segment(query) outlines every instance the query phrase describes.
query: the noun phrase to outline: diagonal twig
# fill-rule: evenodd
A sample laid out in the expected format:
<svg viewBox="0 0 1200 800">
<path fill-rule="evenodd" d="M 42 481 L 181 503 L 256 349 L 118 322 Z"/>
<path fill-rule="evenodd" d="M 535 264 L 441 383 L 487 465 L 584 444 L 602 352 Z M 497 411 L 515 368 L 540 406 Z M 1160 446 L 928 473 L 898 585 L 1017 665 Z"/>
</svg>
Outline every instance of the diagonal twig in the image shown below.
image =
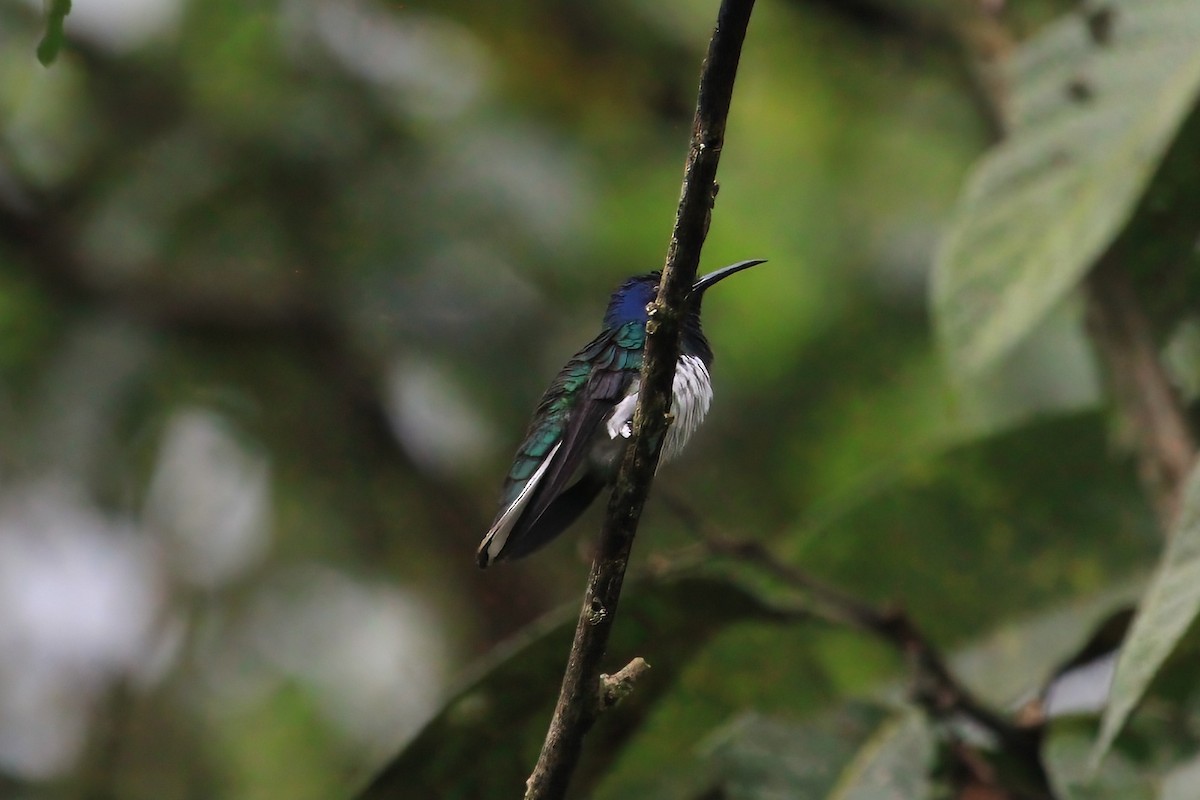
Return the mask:
<svg viewBox="0 0 1200 800">
<path fill-rule="evenodd" d="M 967 718 L 989 732 L 997 741 L 1001 751 L 1019 761 L 1038 789 L 1049 786 L 1040 758 L 1041 728 L 1020 725 L 981 701 L 954 675 L 941 652 L 921 629 L 900 609 L 874 607 L 837 588 L 818 580 L 804 571 L 778 559 L 758 541 L 718 538 L 704 540 L 710 553 L 750 564 L 783 583 L 806 593 L 813 602 L 812 614 L 867 634 L 891 646 L 905 658 L 913 675 L 909 697 L 933 719 Z"/>
<path fill-rule="evenodd" d="M 896 649 L 909 663 L 913 676 L 912 699 L 933 717 L 942 718 L 958 715 L 968 718 L 994 735 L 1005 751 L 1020 758 L 1037 773 L 1041 769 L 1037 754 L 1040 736 L 1038 731 L 1016 724 L 978 699 L 953 674 L 940 651 L 920 628 L 900 609 L 876 607 L 777 558 L 761 541 L 729 537 L 718 532 L 689 507 L 672 497 L 667 501 L 672 510 L 696 536 L 709 554 L 747 564 L 785 585 L 805 593 L 810 603 L 809 614 L 869 634 Z"/>
</svg>

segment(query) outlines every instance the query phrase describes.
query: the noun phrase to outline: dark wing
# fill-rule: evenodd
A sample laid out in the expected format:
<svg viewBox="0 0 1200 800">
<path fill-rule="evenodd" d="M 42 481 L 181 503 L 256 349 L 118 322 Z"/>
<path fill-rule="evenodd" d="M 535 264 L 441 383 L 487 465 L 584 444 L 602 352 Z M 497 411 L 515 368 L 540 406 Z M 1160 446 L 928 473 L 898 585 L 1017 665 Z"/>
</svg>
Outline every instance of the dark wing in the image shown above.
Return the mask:
<svg viewBox="0 0 1200 800">
<path fill-rule="evenodd" d="M 570 512 L 552 508 L 578 469 L 584 465 L 594 437 L 607 414 L 622 399 L 641 366 L 643 326 L 632 324 L 601 334 L 580 351 L 564 367 L 538 404 L 537 411 L 505 482 L 501 510 L 478 550 L 478 562 L 484 567 L 496 559 L 524 555 L 546 543 L 564 529 L 591 500 L 604 484 L 589 477 L 565 496 L 572 500 Z"/>
</svg>

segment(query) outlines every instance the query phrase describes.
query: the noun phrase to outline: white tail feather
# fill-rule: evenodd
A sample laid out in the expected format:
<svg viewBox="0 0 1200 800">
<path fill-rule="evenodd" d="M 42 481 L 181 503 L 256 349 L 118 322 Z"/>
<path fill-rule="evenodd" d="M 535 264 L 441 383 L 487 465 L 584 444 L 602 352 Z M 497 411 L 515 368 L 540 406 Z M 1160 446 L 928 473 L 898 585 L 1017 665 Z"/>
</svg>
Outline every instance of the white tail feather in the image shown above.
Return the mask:
<svg viewBox="0 0 1200 800">
<path fill-rule="evenodd" d="M 529 502 L 532 495 L 561 445 L 561 441 L 554 445 L 533 474 L 522 488 L 518 495 L 502 513 L 485 536 L 478 551 L 485 556 L 484 567 L 494 562 L 506 544 L 509 534 Z"/>
</svg>

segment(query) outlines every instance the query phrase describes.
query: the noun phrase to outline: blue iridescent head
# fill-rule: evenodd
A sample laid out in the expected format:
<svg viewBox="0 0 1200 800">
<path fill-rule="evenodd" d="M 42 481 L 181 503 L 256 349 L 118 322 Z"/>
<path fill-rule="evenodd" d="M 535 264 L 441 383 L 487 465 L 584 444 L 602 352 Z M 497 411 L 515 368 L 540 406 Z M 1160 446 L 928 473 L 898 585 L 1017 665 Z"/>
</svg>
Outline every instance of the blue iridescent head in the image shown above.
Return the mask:
<svg viewBox="0 0 1200 800">
<path fill-rule="evenodd" d="M 604 318 L 606 328 L 615 328 L 633 322 L 645 323 L 648 318 L 647 306 L 655 300 L 662 273 L 657 271 L 629 278 L 614 292 Z M 764 260 L 749 260 L 740 262 L 702 276 L 693 285 L 690 297 L 689 317 L 695 317 L 697 322 L 704 291 L 730 275 L 764 262 Z"/>
<path fill-rule="evenodd" d="M 621 284 L 613 294 L 604 318 L 605 328 L 616 328 L 632 322 L 646 323 L 648 316 L 647 307 L 656 297 L 661 277 L 661 272 L 653 272 L 643 275 L 632 277 Z"/>
</svg>

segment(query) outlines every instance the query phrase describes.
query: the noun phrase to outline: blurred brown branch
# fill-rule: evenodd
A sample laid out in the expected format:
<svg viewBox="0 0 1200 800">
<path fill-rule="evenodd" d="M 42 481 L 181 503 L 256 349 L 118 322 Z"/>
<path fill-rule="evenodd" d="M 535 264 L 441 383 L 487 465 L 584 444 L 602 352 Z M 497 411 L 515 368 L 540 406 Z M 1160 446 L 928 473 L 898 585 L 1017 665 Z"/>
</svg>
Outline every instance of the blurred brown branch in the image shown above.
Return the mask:
<svg viewBox="0 0 1200 800">
<path fill-rule="evenodd" d="M 1103 362 L 1116 407 L 1128 429 L 1137 458 L 1139 475 L 1164 532 L 1169 532 L 1178 513 L 1185 481 L 1195 461 L 1196 446 L 1181 403 L 1163 365 L 1146 316 L 1125 270 L 1106 257 L 1094 268 L 1086 283 L 1089 334 Z"/>
<path fill-rule="evenodd" d="M 654 476 L 669 417 L 672 384 L 679 353 L 682 312 L 697 271 L 716 192 L 716 176 L 740 53 L 753 7 L 753 0 L 723 0 L 701 74 L 697 106 L 678 210 L 657 298 L 651 311 L 632 437 L 611 495 L 597 553 L 594 560 L 556 708 L 537 763 L 527 783 L 526 799 L 564 797 L 581 752 L 583 738 L 595 720 L 601 688 L 600 663 L 606 651 L 638 522 Z"/>
<path fill-rule="evenodd" d="M 935 0 L 917 3 L 900 0 L 793 0 L 800 5 L 818 7 L 869 34 L 896 37 L 915 49 L 931 48 L 957 55 L 953 62 L 959 68 L 960 76 L 990 133 L 999 139 L 1004 133 L 1005 88 L 997 73 L 997 64 L 1013 47 L 1012 38 L 1000 20 L 1006 5 L 1005 0 Z"/>
<path fill-rule="evenodd" d="M 940 651 L 914 622 L 899 608 L 879 609 L 778 559 L 759 541 L 705 536 L 704 545 L 711 554 L 751 564 L 786 585 L 804 592 L 813 603 L 811 610 L 815 615 L 869 634 L 895 648 L 910 664 L 913 676 L 912 699 L 934 718 L 963 715 L 983 727 L 999 740 L 1004 751 L 1020 758 L 1041 773 L 1041 765 L 1037 755 L 1040 732 L 1019 727 L 977 699 L 952 673 Z"/>
<path fill-rule="evenodd" d="M 1041 729 L 1017 724 L 979 700 L 953 674 L 940 651 L 923 631 L 899 608 L 878 608 L 776 557 L 760 541 L 730 537 L 718 532 L 687 505 L 674 498 L 667 498 L 668 505 L 700 542 L 706 555 L 721 557 L 749 565 L 783 584 L 805 594 L 807 611 L 815 617 L 863 632 L 887 644 L 904 656 L 912 671 L 911 699 L 934 719 L 964 716 L 991 733 L 998 741 L 1003 751 L 1020 762 L 1026 773 L 1044 787 L 1047 783 L 1039 755 Z"/>
</svg>

